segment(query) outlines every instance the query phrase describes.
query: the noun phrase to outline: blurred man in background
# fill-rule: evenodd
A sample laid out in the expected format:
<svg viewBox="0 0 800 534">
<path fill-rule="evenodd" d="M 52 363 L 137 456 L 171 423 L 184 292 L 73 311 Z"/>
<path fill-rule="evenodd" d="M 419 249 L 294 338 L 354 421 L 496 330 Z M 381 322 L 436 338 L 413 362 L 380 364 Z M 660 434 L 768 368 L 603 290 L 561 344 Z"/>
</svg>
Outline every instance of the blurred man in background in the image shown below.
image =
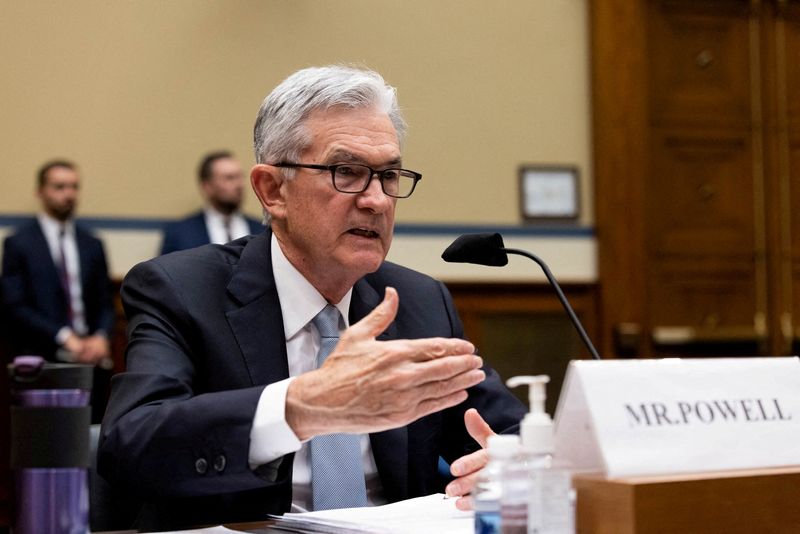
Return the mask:
<svg viewBox="0 0 800 534">
<path fill-rule="evenodd" d="M 112 331 L 114 318 L 111 286 L 102 242 L 75 222 L 73 217 L 79 200 L 80 177 L 77 165 L 65 160 L 56 160 L 45 164 L 38 172 L 37 195 L 41 203 L 41 212 L 32 220 L 22 225 L 5 240 L 0 283 L 12 354 L 39 355 L 51 361 L 73 361 L 101 366 L 96 373 L 93 400 L 93 420 L 100 422 L 106 396 L 111 365 L 109 337 Z"/>
<path fill-rule="evenodd" d="M 197 247 L 208 243 L 223 244 L 246 235 L 260 233 L 264 227 L 256 220 L 243 215 L 240 211 L 245 185 L 242 167 L 229 151 L 220 151 L 207 154 L 201 161 L 198 171 L 200 190 L 205 202 L 204 209 L 176 222 L 169 224 L 165 229 L 160 254 Z"/>
</svg>

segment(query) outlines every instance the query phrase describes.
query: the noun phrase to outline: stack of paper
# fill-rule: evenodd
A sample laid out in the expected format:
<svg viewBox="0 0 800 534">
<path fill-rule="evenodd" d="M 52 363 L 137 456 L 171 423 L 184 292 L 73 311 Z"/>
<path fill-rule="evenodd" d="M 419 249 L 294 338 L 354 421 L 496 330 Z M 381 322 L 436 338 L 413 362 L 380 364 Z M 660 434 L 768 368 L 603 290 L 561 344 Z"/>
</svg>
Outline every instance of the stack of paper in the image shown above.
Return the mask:
<svg viewBox="0 0 800 534">
<path fill-rule="evenodd" d="M 465 512 L 455 509 L 455 499 L 447 498 L 441 493 L 377 507 L 353 508 L 301 513 L 289 513 L 282 516 L 269 516 L 276 523 L 270 528 L 302 533 L 358 534 L 364 533 L 379 534 L 417 534 L 421 532 L 435 532 L 439 534 L 473 534 L 473 512 Z"/>
</svg>

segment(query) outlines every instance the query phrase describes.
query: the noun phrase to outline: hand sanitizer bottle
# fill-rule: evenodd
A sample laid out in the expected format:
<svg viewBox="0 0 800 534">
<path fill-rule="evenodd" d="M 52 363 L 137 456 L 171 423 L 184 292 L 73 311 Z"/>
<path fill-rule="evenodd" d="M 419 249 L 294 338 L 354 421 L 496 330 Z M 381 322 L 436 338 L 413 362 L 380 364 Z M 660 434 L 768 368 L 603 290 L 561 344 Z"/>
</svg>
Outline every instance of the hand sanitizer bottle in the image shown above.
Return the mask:
<svg viewBox="0 0 800 534">
<path fill-rule="evenodd" d="M 475 534 L 501 534 L 501 516 L 502 480 L 507 464 L 519 452 L 519 438 L 515 435 L 491 435 L 488 440 L 489 462 L 479 473 L 472 496 L 475 515 Z"/>
<path fill-rule="evenodd" d="M 527 497 L 527 534 L 574 534 L 574 494 L 571 484 L 571 474 L 568 465 L 554 456 L 553 424 L 552 420 L 545 410 L 546 391 L 545 387 L 550 377 L 542 376 L 520 376 L 509 379 L 506 384 L 512 388 L 521 385 L 529 385 L 529 412 L 523 419 L 521 425 L 521 462 L 516 462 L 517 466 L 523 465 L 527 473 L 528 488 Z M 522 489 L 513 490 L 509 487 L 507 503 L 510 528 L 521 523 L 519 511 L 514 512 L 514 501 L 518 501 L 519 497 L 511 498 Z M 525 475 L 519 472 L 509 472 L 507 486 L 524 479 Z M 526 531 L 514 529 L 504 534 L 515 534 Z M 517 488 L 521 487 L 522 482 L 517 482 Z"/>
</svg>

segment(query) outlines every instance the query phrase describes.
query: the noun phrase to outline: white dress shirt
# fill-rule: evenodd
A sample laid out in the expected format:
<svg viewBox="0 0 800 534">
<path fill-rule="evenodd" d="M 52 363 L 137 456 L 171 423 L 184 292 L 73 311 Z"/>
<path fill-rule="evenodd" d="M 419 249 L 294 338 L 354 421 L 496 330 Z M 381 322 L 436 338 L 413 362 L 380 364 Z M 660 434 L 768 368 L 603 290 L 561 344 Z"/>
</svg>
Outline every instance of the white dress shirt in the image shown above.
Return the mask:
<svg viewBox="0 0 800 534">
<path fill-rule="evenodd" d="M 293 469 L 293 511 L 312 510 L 311 471 L 308 443 L 300 441 L 286 422 L 285 417 L 286 390 L 292 378 L 316 368 L 316 357 L 320 344 L 319 334 L 310 322 L 328 303 L 322 296 L 285 257 L 274 234 L 271 238 L 271 252 L 273 272 L 282 312 L 290 378 L 267 386 L 261 396 L 256 411 L 250 436 L 249 464 L 253 468 L 295 451 Z M 374 505 L 385 504 L 386 500 L 382 490 L 368 435 L 364 433 L 361 438 L 362 463 L 364 468 L 368 501 Z M 334 304 L 339 310 L 343 319 L 340 331 L 349 326 L 348 321 L 352 287 L 339 303 Z"/>
<path fill-rule="evenodd" d="M 63 228 L 64 235 L 63 239 L 64 253 L 72 311 L 72 327 L 66 326 L 62 327 L 57 334 L 55 340 L 57 344 L 62 345 L 72 332 L 82 336 L 88 333 L 83 303 L 79 256 L 73 220 L 68 220 L 63 223 L 44 213 L 40 213 L 37 218 L 46 240 L 57 271 L 61 263 L 61 233 Z"/>
<path fill-rule="evenodd" d="M 214 244 L 224 244 L 229 241 L 228 234 L 230 230 L 230 240 L 234 240 L 250 234 L 249 226 L 245 218 L 239 211 L 227 216 L 207 205 L 204 209 L 206 227 L 209 234 L 210 242 Z M 229 219 L 229 230 L 226 226 L 226 219 Z"/>
</svg>

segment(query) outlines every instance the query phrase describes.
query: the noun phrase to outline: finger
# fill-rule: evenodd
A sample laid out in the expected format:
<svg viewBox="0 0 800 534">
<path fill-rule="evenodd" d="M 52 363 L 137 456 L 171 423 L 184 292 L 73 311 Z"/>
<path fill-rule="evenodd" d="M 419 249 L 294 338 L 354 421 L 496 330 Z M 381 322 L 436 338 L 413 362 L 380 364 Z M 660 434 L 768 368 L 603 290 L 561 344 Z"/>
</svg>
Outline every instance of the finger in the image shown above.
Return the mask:
<svg viewBox="0 0 800 534">
<path fill-rule="evenodd" d="M 471 496 L 464 496 L 466 497 L 461 497 L 457 500 L 455 504 L 457 509 L 463 511 L 469 511 L 473 510 L 473 502 Z"/>
<path fill-rule="evenodd" d="M 483 468 L 488 462 L 488 452 L 484 449 L 475 452 L 461 457 L 451 464 L 451 473 L 456 477 L 464 477 L 475 473 Z"/>
<path fill-rule="evenodd" d="M 410 397 L 411 400 L 434 399 L 442 398 L 458 392 L 466 392 L 466 390 L 482 382 L 485 378 L 485 373 L 479 369 L 475 369 L 444 380 L 429 382 L 409 389 L 401 393 L 397 400 Z"/>
<path fill-rule="evenodd" d="M 468 432 L 472 438 L 476 440 L 483 449 L 488 448 L 488 437 L 495 434 L 476 409 L 473 408 L 466 411 L 464 415 L 465 425 Z"/>
<path fill-rule="evenodd" d="M 480 372 L 480 375 L 473 374 L 474 377 L 479 377 L 478 381 L 464 387 L 470 387 L 481 381 L 485 378 L 485 372 L 481 370 L 483 359 L 477 356 L 465 355 L 458 356 L 449 356 L 435 361 L 417 363 L 413 365 L 414 375 L 410 376 L 411 381 L 408 385 L 424 385 L 430 383 L 440 383 L 454 378 L 467 373 L 476 372 Z"/>
<path fill-rule="evenodd" d="M 453 355 L 471 355 L 475 353 L 475 348 L 473 344 L 463 339 L 457 338 L 422 338 L 424 339 L 401 340 L 402 345 L 404 350 L 413 353 L 415 361 L 425 361 Z"/>
<path fill-rule="evenodd" d="M 409 421 L 409 423 L 427 415 L 438 412 L 457 405 L 467 400 L 468 396 L 467 391 L 460 390 L 449 395 L 433 399 L 427 399 L 419 402 L 414 410 L 414 416 Z"/>
<path fill-rule="evenodd" d="M 448 484 L 445 489 L 446 496 L 454 497 L 460 497 L 471 493 L 477 481 L 478 473 L 473 473 L 473 474 L 455 479 Z"/>
<path fill-rule="evenodd" d="M 380 304 L 361 320 L 348 329 L 349 334 L 364 338 L 375 338 L 387 329 L 396 316 L 399 304 L 399 298 L 396 290 L 392 287 L 386 287 L 384 299 Z"/>
</svg>

